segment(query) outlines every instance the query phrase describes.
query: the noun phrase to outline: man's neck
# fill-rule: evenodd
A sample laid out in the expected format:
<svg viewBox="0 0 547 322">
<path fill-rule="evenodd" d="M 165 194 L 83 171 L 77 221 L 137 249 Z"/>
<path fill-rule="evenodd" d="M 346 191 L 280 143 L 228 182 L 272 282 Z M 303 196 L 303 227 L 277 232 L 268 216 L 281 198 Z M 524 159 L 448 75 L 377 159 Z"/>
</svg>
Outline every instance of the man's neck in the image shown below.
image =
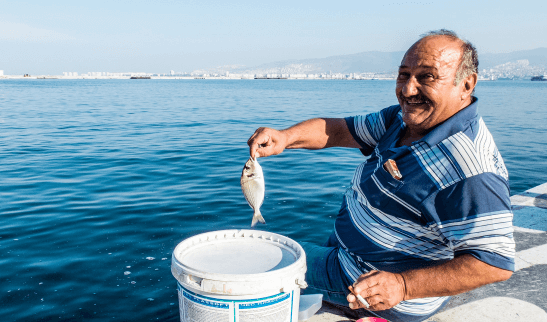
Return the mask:
<svg viewBox="0 0 547 322">
<path fill-rule="evenodd" d="M 410 147 L 413 144 L 411 143 L 417 141 L 420 139 L 424 137 L 424 135 L 414 134 L 407 128 L 409 127 L 405 127 L 401 136 L 397 142 L 396 145 L 398 147 L 405 145 Z"/>
</svg>

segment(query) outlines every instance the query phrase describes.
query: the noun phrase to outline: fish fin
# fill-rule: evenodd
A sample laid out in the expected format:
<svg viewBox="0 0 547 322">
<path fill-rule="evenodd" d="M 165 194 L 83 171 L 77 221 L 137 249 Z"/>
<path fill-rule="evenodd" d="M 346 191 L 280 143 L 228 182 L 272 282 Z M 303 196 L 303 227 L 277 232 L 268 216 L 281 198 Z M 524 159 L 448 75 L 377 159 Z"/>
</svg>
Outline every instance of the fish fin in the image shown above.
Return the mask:
<svg viewBox="0 0 547 322">
<path fill-rule="evenodd" d="M 253 216 L 252 221 L 251 227 L 253 227 L 259 222 L 263 224 L 265 224 L 266 223 L 264 219 L 259 210 L 256 210 Z"/>
</svg>

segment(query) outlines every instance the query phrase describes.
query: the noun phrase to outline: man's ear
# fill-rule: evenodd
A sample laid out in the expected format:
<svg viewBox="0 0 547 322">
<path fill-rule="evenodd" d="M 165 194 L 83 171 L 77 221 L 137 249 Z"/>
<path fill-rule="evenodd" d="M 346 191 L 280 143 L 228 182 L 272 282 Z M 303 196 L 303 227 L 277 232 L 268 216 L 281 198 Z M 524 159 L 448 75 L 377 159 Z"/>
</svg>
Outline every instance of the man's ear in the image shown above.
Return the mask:
<svg viewBox="0 0 547 322">
<path fill-rule="evenodd" d="M 473 73 L 468 76 L 462 81 L 462 95 L 460 99 L 465 100 L 471 96 L 476 85 L 478 80 L 478 76 L 477 73 Z"/>
</svg>

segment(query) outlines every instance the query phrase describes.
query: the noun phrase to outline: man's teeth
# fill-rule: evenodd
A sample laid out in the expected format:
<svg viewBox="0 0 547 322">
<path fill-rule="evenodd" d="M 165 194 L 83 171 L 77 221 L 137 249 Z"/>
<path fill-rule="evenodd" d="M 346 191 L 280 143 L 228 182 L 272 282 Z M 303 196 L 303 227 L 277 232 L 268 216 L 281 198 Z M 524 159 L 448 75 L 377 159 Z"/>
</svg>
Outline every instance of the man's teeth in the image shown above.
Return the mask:
<svg viewBox="0 0 547 322">
<path fill-rule="evenodd" d="M 407 101 L 409 100 L 405 101 L 409 104 L 416 105 L 426 104 L 428 102 L 426 101 Z"/>
</svg>

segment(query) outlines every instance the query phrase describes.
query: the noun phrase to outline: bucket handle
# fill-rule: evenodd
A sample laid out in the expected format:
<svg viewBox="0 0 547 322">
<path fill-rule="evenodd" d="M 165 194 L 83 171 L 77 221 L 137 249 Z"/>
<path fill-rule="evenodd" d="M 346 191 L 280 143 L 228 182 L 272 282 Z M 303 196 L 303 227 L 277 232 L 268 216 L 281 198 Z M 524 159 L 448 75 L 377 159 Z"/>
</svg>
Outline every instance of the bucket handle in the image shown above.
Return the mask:
<svg viewBox="0 0 547 322">
<path fill-rule="evenodd" d="M 301 279 L 297 278 L 295 282 L 301 289 L 304 289 L 308 287 L 308 286 L 307 282 L 303 279 Z"/>
<path fill-rule="evenodd" d="M 189 285 L 191 285 L 198 288 L 201 288 L 201 286 L 203 278 L 198 277 L 191 275 L 184 275 L 185 279 L 185 282 Z"/>
</svg>

